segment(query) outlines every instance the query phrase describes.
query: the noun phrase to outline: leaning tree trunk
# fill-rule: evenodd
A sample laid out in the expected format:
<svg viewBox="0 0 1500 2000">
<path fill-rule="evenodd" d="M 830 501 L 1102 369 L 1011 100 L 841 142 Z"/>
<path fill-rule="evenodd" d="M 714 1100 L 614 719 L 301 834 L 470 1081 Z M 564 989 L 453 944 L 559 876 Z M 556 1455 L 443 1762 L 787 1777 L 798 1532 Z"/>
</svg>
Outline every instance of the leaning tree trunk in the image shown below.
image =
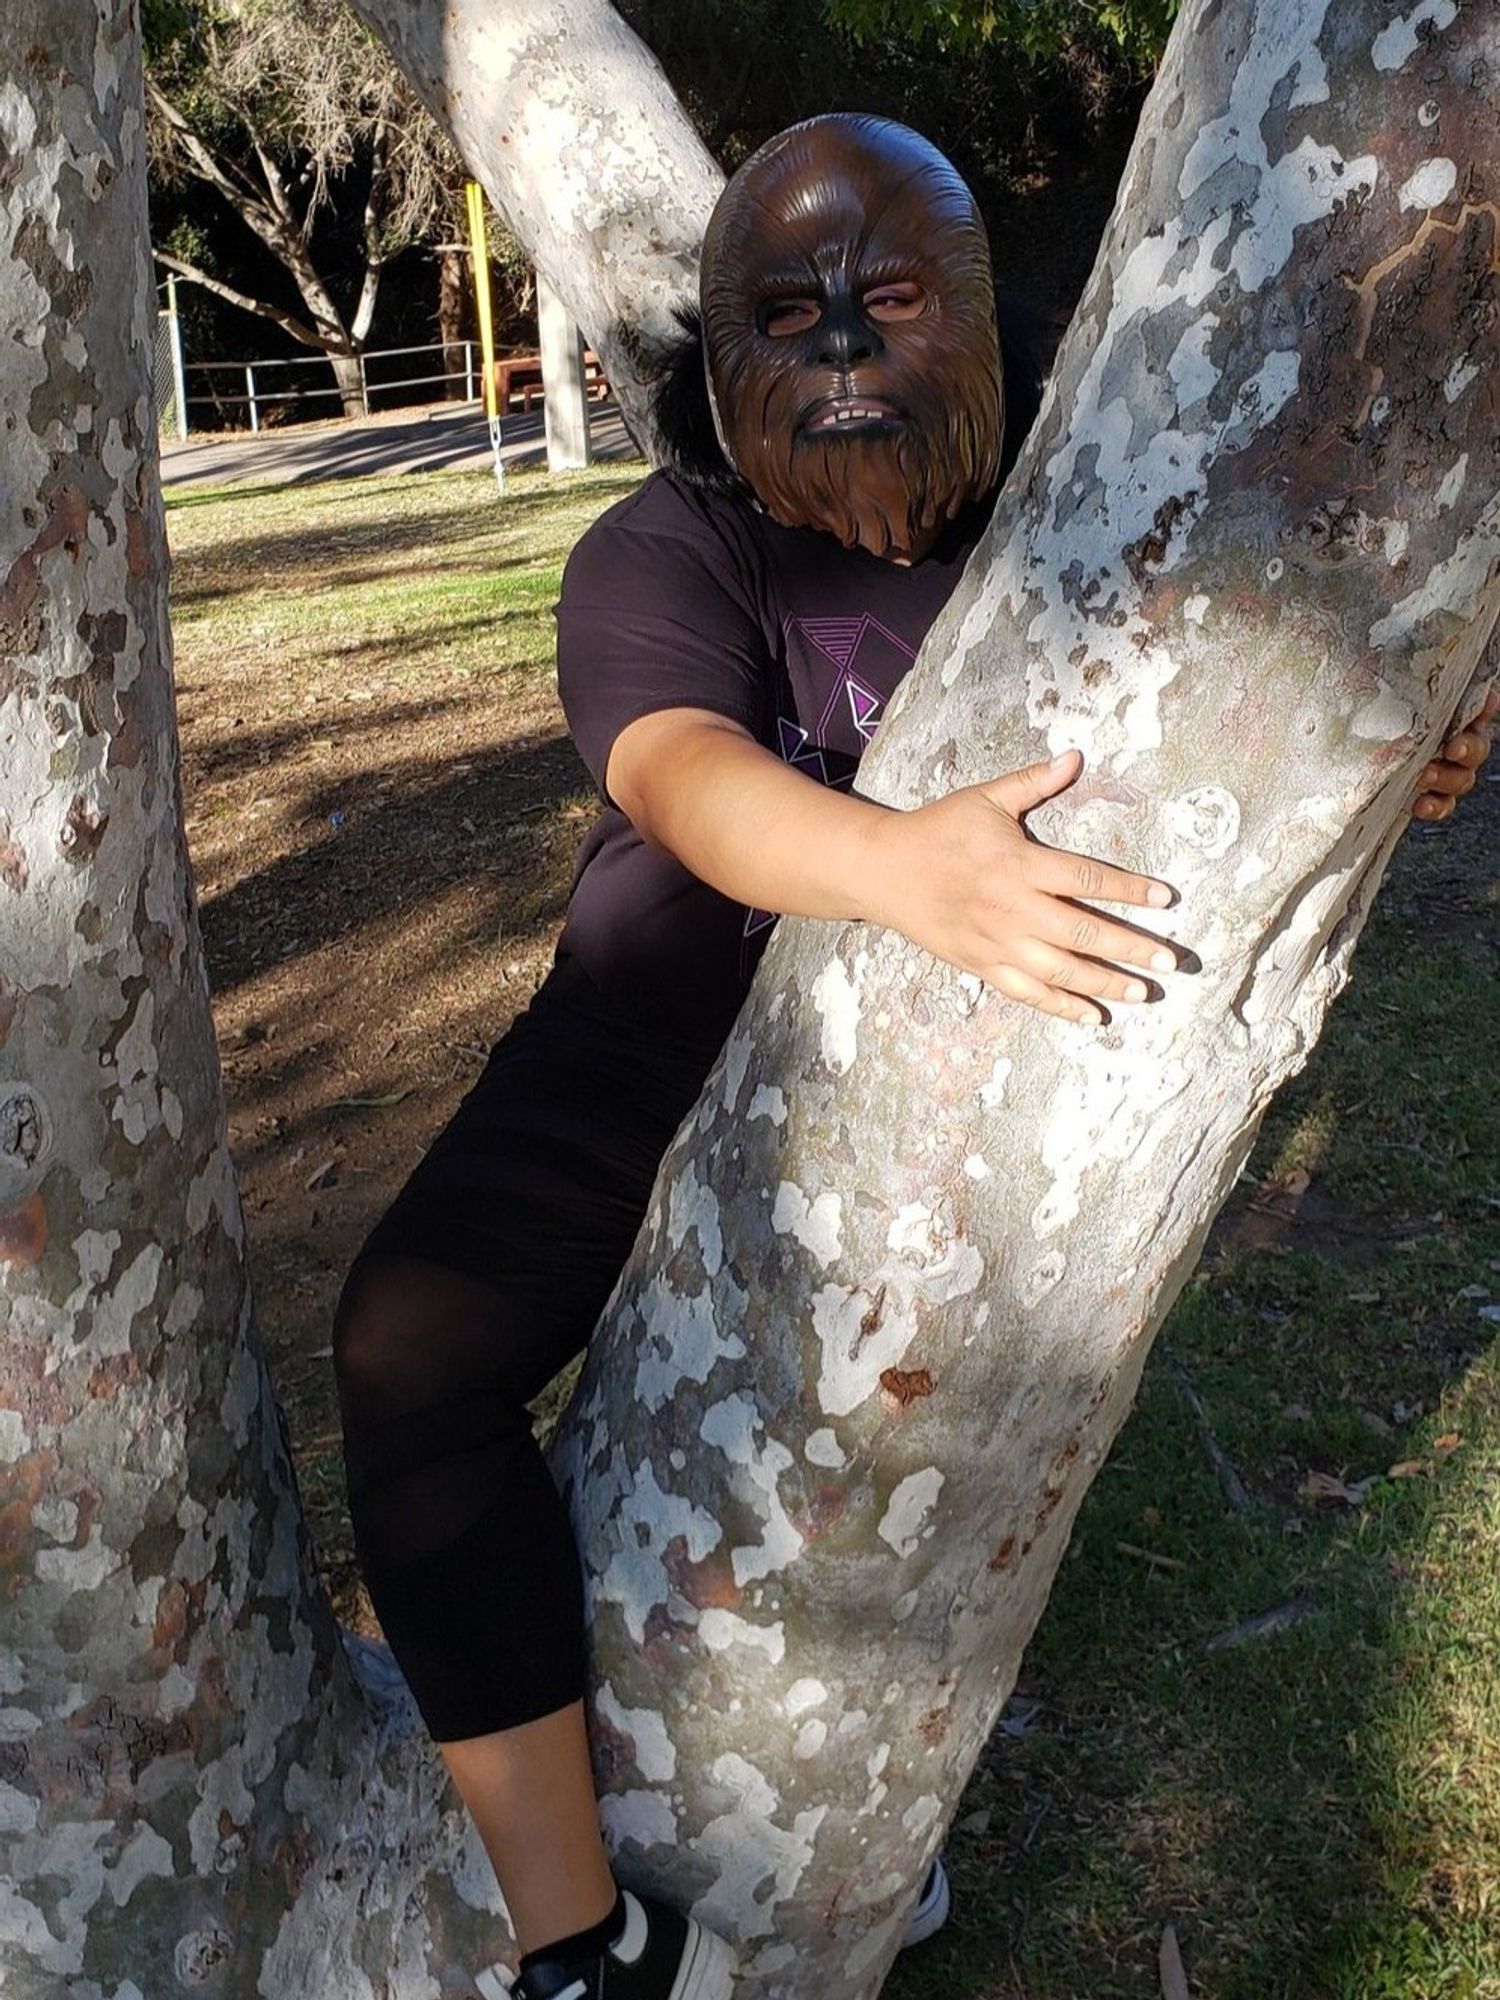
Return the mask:
<svg viewBox="0 0 1500 2000">
<path fill-rule="evenodd" d="M 1206 972 L 1146 1016 L 1094 1037 L 1040 1025 L 875 933 L 789 926 L 673 1159 L 605 1338 L 639 1351 L 589 1375 L 565 1440 L 594 1588 L 604 1811 L 625 1871 L 671 1885 L 747 1945 L 751 1993 L 851 1995 L 878 1987 L 905 1905 L 1037 1616 L 1078 1498 L 1128 1400 L 1144 1349 L 1275 1083 L 1303 1054 L 1348 951 L 1417 766 L 1478 657 L 1500 541 L 1494 421 L 1497 24 L 1488 0 L 1427 0 L 1408 21 L 1375 0 L 1208 0 L 1181 23 L 1086 307 L 1011 497 L 869 770 L 884 797 L 904 803 L 1067 739 L 1091 749 L 1089 795 L 1056 823 L 1075 841 L 1172 875 L 1185 894 L 1172 926 L 1203 953 Z M 245 1318 L 241 1236 L 180 829 L 151 412 L 139 78 L 130 1 L 11 0 L 0 30 L 0 290 L 29 338 L 0 349 L 6 477 L 0 492 L 0 1563 L 0 1972 L 17 2000 L 148 2000 L 197 1988 L 245 1999 L 456 1997 L 501 1940 L 493 1883 L 401 1701 L 351 1677 L 310 1571 L 269 1387 Z"/>
<path fill-rule="evenodd" d="M 604 0 L 455 0 L 438 8 L 415 0 L 349 0 L 355 12 L 382 39 L 539 269 L 590 337 L 631 434 L 649 458 L 657 455 L 648 394 L 663 352 L 681 337 L 675 313 L 695 300 L 701 234 L 722 179 L 648 49 Z"/>
<path fill-rule="evenodd" d="M 861 787 L 901 808 L 1077 744 L 1088 776 L 1041 824 L 1048 837 L 1174 882 L 1181 901 L 1158 925 L 1200 955 L 1202 971 L 1098 1033 L 1031 1015 L 891 935 L 853 924 L 784 927 L 704 1095 L 665 1161 L 651 1213 L 595 1341 L 560 1447 L 591 1585 L 602 1808 L 621 1857 L 747 1948 L 750 1994 L 857 2000 L 880 1988 L 925 1869 L 1014 1679 L 1089 1483 L 1131 1405 L 1147 1349 L 1245 1160 L 1270 1094 L 1308 1055 L 1410 803 L 1415 774 L 1472 682 L 1500 603 L 1500 13 L 1491 0 L 1431 0 L 1397 19 L 1388 0 L 1217 0 L 1184 9 L 1042 414 L 993 524 L 862 770 Z"/>
</svg>

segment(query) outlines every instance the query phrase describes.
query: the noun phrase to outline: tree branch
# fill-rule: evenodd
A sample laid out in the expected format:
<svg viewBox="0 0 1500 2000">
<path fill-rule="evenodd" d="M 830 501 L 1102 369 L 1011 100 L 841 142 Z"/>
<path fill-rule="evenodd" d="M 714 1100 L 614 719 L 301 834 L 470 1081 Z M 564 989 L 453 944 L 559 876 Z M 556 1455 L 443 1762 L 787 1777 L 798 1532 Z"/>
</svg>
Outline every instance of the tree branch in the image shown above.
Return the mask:
<svg viewBox="0 0 1500 2000">
<path fill-rule="evenodd" d="M 189 262 L 158 249 L 152 252 L 157 263 L 242 309 L 272 321 L 300 343 L 321 352 L 327 352 L 328 343 L 316 332 L 282 309 L 255 298 L 208 274 Z"/>
</svg>

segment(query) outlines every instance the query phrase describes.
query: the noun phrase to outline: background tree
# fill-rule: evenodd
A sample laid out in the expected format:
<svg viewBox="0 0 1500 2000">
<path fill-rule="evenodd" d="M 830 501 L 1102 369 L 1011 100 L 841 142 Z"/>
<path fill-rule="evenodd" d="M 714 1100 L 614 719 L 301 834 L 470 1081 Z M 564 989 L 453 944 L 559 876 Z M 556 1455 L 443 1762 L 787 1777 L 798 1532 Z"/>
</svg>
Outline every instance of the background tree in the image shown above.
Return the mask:
<svg viewBox="0 0 1500 2000">
<path fill-rule="evenodd" d="M 912 1890 L 1039 1610 L 1087 1479 L 1129 1401 L 1143 1353 L 1276 1083 L 1303 1055 L 1340 976 L 1419 767 L 1475 668 L 1497 608 L 1500 454 L 1485 394 L 1497 364 L 1493 199 L 1499 23 L 1474 0 L 1422 36 L 1377 0 L 1208 0 L 1181 23 L 1077 329 L 997 521 L 878 747 L 869 781 L 903 806 L 1067 736 L 1090 747 L 1094 778 L 1051 829 L 1175 879 L 1206 972 L 1144 1018 L 1094 1038 L 1018 1017 L 898 940 L 835 926 L 789 926 L 674 1155 L 563 1444 L 594 1579 L 604 1811 L 626 1871 L 669 1882 L 747 1945 L 751 1993 L 865 1995 L 878 1988 Z M 270 1389 L 244 1313 L 241 1242 L 180 824 L 152 431 L 139 86 L 129 4 L 83 22 L 71 0 L 17 0 L 0 21 L 9 90 L 0 94 L 0 284 L 42 338 L 11 356 L 0 536 L 0 705 L 7 741 L 0 856 L 0 1258 L 4 1265 L 4 1960 L 8 1992 L 112 2000 L 202 1985 L 235 1995 L 460 1993 L 494 1925 L 494 1892 L 395 1689 L 361 1696 L 311 1578 Z M 712 189 L 640 47 L 576 1 L 543 50 L 455 0 L 432 95 L 477 121 L 475 152 L 512 214 L 533 216 L 555 261 L 593 174 L 591 300 L 609 306 L 627 386 L 651 360 L 622 309 L 664 307 L 691 277 L 691 199 Z M 532 58 L 573 177 L 561 189 L 541 143 L 506 170 L 527 99 L 505 106 L 507 68 Z M 662 231 L 631 261 L 624 164 L 649 176 Z M 587 106 L 602 48 L 623 116 L 600 122 Z M 412 7 L 402 46 L 420 56 L 433 10 Z"/>
<path fill-rule="evenodd" d="M 436 227 L 450 236 L 461 234 L 461 162 L 383 51 L 338 0 L 161 0 L 147 11 L 147 99 L 154 175 L 165 186 L 191 179 L 217 196 L 222 218 L 253 236 L 259 257 L 216 255 L 208 232 L 197 228 L 156 251 L 159 263 L 229 303 L 273 323 L 297 343 L 327 356 L 348 415 L 363 410 L 360 355 L 367 342 L 383 275 L 391 259 Z"/>
</svg>

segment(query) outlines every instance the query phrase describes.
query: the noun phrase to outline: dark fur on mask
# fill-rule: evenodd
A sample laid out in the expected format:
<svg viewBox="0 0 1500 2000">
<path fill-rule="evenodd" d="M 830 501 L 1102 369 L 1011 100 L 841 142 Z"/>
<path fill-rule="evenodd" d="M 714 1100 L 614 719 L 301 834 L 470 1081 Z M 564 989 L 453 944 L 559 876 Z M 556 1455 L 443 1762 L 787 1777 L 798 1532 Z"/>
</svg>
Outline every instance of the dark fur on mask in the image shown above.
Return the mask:
<svg viewBox="0 0 1500 2000">
<path fill-rule="evenodd" d="M 700 313 L 690 307 L 677 313 L 682 337 L 660 356 L 653 392 L 653 409 L 662 466 L 685 484 L 720 497 L 746 499 L 754 496 L 724 455 L 708 393 Z M 1039 410 L 1044 377 L 1041 359 L 1043 332 L 1035 317 L 1000 287 L 996 287 L 996 308 L 1002 369 L 1005 421 L 998 481 L 1007 476 Z"/>
<path fill-rule="evenodd" d="M 903 554 L 994 486 L 1005 418 L 988 244 L 973 199 L 953 167 L 919 135 L 889 121 L 839 115 L 796 126 L 761 148 L 730 181 L 716 207 L 705 238 L 701 292 L 709 382 L 725 455 L 769 514 L 784 525 L 819 529 L 878 555 Z"/>
</svg>

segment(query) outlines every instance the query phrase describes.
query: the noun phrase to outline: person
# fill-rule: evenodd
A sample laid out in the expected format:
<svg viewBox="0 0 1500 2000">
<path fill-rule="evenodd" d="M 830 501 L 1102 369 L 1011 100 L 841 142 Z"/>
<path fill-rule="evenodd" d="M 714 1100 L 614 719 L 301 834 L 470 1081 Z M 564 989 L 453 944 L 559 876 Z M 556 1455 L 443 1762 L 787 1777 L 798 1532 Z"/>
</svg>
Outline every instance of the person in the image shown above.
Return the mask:
<svg viewBox="0 0 1500 2000">
<path fill-rule="evenodd" d="M 701 316 L 663 380 L 657 407 L 675 459 L 595 523 L 569 559 L 558 612 L 560 693 L 604 806 L 584 845 L 552 971 L 355 1262 L 334 1331 L 350 1502 L 360 1563 L 383 1628 L 496 1870 L 521 1951 L 521 2000 L 719 2000 L 731 1983 L 726 1951 L 688 1919 L 618 1890 L 599 1833 L 585 1722 L 585 1632 L 579 1559 L 524 1407 L 585 1342 L 633 1242 L 661 1156 L 719 1052 L 778 914 L 860 919 L 891 927 L 1026 1004 L 1085 1024 L 1145 999 L 1177 966 L 1162 940 L 1100 912 L 1088 955 L 1076 952 L 1077 898 L 1161 909 L 1168 886 L 1029 840 L 1024 814 L 1078 776 L 1073 755 L 895 813 L 851 790 L 860 754 L 962 570 L 1037 399 L 1034 375 L 997 320 L 985 233 L 971 194 L 944 156 L 905 127 L 844 115 L 795 126 L 753 155 L 726 186 L 704 240 Z"/>
</svg>

